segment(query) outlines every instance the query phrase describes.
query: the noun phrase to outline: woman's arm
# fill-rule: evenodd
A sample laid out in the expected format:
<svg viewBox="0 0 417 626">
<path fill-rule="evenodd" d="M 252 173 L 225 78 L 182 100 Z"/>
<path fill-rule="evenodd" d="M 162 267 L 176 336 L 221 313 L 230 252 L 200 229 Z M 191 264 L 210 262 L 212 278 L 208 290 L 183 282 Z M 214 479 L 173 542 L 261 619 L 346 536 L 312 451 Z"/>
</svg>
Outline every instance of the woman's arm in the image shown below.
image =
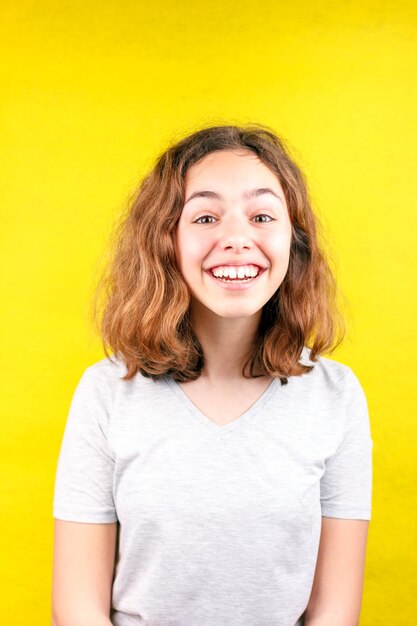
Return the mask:
<svg viewBox="0 0 417 626">
<path fill-rule="evenodd" d="M 52 591 L 52 618 L 53 626 L 111 626 L 110 618 L 111 596 L 115 558 L 117 531 L 117 522 L 105 524 L 71 522 L 55 519 Z"/>
<path fill-rule="evenodd" d="M 369 520 L 341 519 L 323 516 L 319 549 L 315 575 L 311 594 L 306 612 L 305 622 L 306 626 L 358 626 L 362 600 L 367 538 L 369 525 Z"/>
</svg>

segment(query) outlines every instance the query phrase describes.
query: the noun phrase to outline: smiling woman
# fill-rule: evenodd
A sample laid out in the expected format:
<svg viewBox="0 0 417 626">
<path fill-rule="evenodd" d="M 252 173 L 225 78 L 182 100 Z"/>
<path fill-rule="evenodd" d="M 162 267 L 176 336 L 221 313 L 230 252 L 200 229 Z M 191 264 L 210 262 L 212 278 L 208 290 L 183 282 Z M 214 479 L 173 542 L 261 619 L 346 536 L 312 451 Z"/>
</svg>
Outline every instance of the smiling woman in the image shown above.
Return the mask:
<svg viewBox="0 0 417 626">
<path fill-rule="evenodd" d="M 312 210 L 303 174 L 292 160 L 278 136 L 267 128 L 258 125 L 245 128 L 230 126 L 202 129 L 167 149 L 157 160 L 154 168 L 144 179 L 115 232 L 113 261 L 106 269 L 98 285 L 92 312 L 95 327 L 101 335 L 105 354 L 109 357 L 108 348 L 122 356 L 127 367 L 126 380 L 133 378 L 139 370 L 142 375 L 157 378 L 168 373 L 181 382 L 196 380 L 202 375 L 207 358 L 191 320 L 195 307 L 202 303 L 193 294 L 187 279 L 195 270 L 195 250 L 205 246 L 206 255 L 200 262 L 200 272 L 216 265 L 251 262 L 268 270 L 262 281 L 270 296 L 246 322 L 256 326 L 256 339 L 252 341 L 247 360 L 240 369 L 244 377 L 279 376 L 284 384 L 288 375 L 300 375 L 311 367 L 300 363 L 300 354 L 305 345 L 310 346 L 310 359 L 336 348 L 343 336 L 343 321 L 337 308 L 335 282 L 317 238 L 317 220 Z M 235 317 L 245 303 L 228 299 L 226 317 Z M 273 264 L 268 254 L 276 255 L 279 249 L 282 258 Z M 264 248 L 257 244 L 261 236 Z M 208 252 L 215 241 L 217 247 Z M 226 306 L 224 298 L 218 306 Z M 187 255 L 180 253 L 188 247 Z"/>
<path fill-rule="evenodd" d="M 54 499 L 55 532 L 53 610 L 56 625 L 111 624 L 115 626 L 318 626 L 355 625 L 359 621 L 368 523 L 371 517 L 372 443 L 366 397 L 351 368 L 323 356 L 341 342 L 344 328 L 336 306 L 336 284 L 317 240 L 317 225 L 302 174 L 273 130 L 258 125 L 249 127 L 223 126 L 204 128 L 166 149 L 146 177 L 115 232 L 113 257 L 98 286 L 92 309 L 94 323 L 101 334 L 106 357 L 86 369 L 74 393 L 58 461 Z"/>
</svg>

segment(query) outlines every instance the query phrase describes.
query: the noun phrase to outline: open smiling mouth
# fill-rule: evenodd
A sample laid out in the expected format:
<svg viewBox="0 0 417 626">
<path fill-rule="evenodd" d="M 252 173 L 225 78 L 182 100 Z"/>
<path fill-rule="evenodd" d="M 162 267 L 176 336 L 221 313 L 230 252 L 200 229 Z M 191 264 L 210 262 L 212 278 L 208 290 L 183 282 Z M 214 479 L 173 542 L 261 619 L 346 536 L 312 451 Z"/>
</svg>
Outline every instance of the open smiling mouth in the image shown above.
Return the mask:
<svg viewBox="0 0 417 626">
<path fill-rule="evenodd" d="M 259 271 L 257 275 L 253 277 L 246 276 L 242 278 L 237 277 L 233 278 L 227 277 L 215 277 L 211 270 L 207 270 L 207 274 L 220 286 L 227 288 L 237 289 L 242 288 L 248 287 L 257 282 L 262 274 L 267 270 L 263 268 L 259 268 Z"/>
</svg>

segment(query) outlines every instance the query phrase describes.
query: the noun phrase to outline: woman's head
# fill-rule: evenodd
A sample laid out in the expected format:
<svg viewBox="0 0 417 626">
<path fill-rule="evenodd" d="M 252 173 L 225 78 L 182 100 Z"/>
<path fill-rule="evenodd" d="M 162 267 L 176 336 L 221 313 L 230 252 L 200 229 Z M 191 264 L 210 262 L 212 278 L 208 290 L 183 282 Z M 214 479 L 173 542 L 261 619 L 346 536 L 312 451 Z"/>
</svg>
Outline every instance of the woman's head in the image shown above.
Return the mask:
<svg viewBox="0 0 417 626">
<path fill-rule="evenodd" d="M 185 202 L 174 236 L 178 266 L 191 294 L 192 321 L 196 320 L 196 311 L 202 313 L 206 322 L 211 317 L 203 314 L 208 310 L 223 318 L 246 318 L 255 316 L 255 321 L 248 326 L 254 328 L 259 320 L 262 308 L 271 298 L 282 282 L 288 268 L 291 240 L 291 223 L 286 204 L 285 195 L 278 178 L 251 149 L 222 149 L 210 153 L 189 168 L 185 178 Z M 218 277 L 214 276 L 213 268 Z"/>
<path fill-rule="evenodd" d="M 342 325 L 335 302 L 335 284 L 329 267 L 318 245 L 316 218 L 311 208 L 304 177 L 275 133 L 263 126 L 222 126 L 204 128 L 172 145 L 158 158 L 152 171 L 146 176 L 114 233 L 113 256 L 100 280 L 93 303 L 93 321 L 101 334 L 106 355 L 108 346 L 127 363 L 127 380 L 138 372 L 156 378 L 169 373 L 180 382 L 199 377 L 204 361 L 204 354 L 191 325 L 190 312 L 193 299 L 206 306 L 216 307 L 217 314 L 232 316 L 255 314 L 261 306 L 258 335 L 248 362 L 251 375 L 277 375 L 284 381 L 290 375 L 299 375 L 309 370 L 298 362 L 304 345 L 310 346 L 312 361 L 319 353 L 328 352 L 341 340 L 336 336 Z M 251 287 L 238 295 L 224 289 L 205 271 L 230 259 L 232 264 L 241 257 L 267 270 Z M 241 194 L 254 189 L 269 189 L 273 192 L 258 192 L 256 197 L 244 200 Z M 221 195 L 220 199 L 207 194 L 191 199 L 193 193 L 211 190 Z M 258 220 L 257 215 L 268 215 L 273 221 Z M 100 298 L 104 294 L 103 312 L 99 312 Z M 208 213 L 214 218 L 198 219 Z M 215 302 L 215 293 L 223 295 Z"/>
</svg>

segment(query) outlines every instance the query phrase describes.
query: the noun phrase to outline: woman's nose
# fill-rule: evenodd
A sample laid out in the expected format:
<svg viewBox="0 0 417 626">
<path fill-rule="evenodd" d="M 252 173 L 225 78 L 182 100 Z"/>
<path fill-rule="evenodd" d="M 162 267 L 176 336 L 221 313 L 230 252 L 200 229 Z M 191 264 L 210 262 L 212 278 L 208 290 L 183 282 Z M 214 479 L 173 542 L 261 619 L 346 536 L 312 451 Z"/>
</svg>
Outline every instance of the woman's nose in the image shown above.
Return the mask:
<svg viewBox="0 0 417 626">
<path fill-rule="evenodd" d="M 225 248 L 231 247 L 235 249 L 240 249 L 244 247 L 251 248 L 251 242 L 247 237 L 239 236 L 231 236 L 223 238 L 221 245 Z"/>
<path fill-rule="evenodd" d="M 251 244 L 251 237 L 248 229 L 248 225 L 243 223 L 236 219 L 235 221 L 224 224 L 220 237 L 220 244 L 224 247 L 229 247 L 240 248 L 245 246 L 250 248 Z"/>
</svg>

